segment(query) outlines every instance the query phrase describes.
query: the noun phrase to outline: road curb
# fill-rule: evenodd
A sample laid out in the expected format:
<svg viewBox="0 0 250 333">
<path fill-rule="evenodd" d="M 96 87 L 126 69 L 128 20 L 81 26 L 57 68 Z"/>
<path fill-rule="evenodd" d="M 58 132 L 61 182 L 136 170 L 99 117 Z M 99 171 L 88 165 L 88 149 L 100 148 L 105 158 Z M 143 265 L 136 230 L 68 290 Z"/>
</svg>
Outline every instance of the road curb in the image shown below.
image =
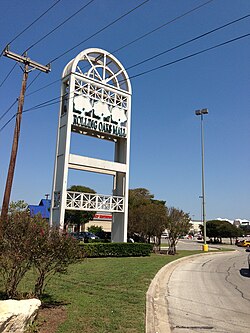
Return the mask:
<svg viewBox="0 0 250 333">
<path fill-rule="evenodd" d="M 152 281 L 146 294 L 146 308 L 145 329 L 145 333 L 171 333 L 170 323 L 169 322 L 168 309 L 167 298 L 165 297 L 166 293 L 166 287 L 173 271 L 182 261 L 187 260 L 194 257 L 201 256 L 205 256 L 215 254 L 220 254 L 229 253 L 226 251 L 224 252 L 220 251 L 218 252 L 211 252 L 196 254 L 180 258 L 169 263 L 161 268 L 157 273 Z"/>
</svg>

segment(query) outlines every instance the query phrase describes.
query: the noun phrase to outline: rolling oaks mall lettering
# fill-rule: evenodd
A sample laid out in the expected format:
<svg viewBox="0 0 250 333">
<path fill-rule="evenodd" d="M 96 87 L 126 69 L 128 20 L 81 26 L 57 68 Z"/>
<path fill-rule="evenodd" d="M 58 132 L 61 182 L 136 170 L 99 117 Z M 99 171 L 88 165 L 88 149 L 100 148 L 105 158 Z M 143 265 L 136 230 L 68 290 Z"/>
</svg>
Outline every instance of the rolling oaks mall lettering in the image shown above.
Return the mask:
<svg viewBox="0 0 250 333">
<path fill-rule="evenodd" d="M 126 127 L 120 126 L 106 122 L 94 119 L 90 117 L 86 117 L 75 115 L 73 115 L 73 125 L 80 127 L 82 127 L 101 132 L 110 134 L 116 136 L 122 137 L 126 137 Z"/>
<path fill-rule="evenodd" d="M 82 95 L 75 95 L 73 103 L 73 123 L 72 125 L 94 131 L 108 134 L 112 136 L 116 136 L 126 138 L 127 134 L 127 126 L 126 128 L 127 120 L 126 111 L 123 109 L 116 106 L 110 106 L 106 103 L 99 100 L 95 101 L 88 98 Z"/>
</svg>

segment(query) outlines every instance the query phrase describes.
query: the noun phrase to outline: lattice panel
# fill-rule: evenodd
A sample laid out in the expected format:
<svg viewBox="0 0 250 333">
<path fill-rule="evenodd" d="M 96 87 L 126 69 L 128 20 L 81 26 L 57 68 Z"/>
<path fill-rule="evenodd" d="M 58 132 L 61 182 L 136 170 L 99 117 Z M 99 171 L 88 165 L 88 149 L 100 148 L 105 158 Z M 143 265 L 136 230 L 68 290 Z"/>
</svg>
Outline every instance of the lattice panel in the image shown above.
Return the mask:
<svg viewBox="0 0 250 333">
<path fill-rule="evenodd" d="M 124 212 L 124 197 L 116 196 L 102 195 L 89 193 L 85 193 L 77 192 L 67 191 L 66 205 L 66 209 L 69 210 L 93 211 L 112 212 Z"/>
<path fill-rule="evenodd" d="M 84 80 L 76 79 L 75 82 L 75 94 L 78 95 L 83 95 L 83 96 L 91 98 L 93 100 L 99 100 L 106 103 L 111 106 L 117 106 L 120 108 L 127 110 L 128 108 L 128 99 L 127 97 L 107 89 L 108 88 L 101 88 L 92 83 L 88 83 L 83 81 Z"/>
</svg>

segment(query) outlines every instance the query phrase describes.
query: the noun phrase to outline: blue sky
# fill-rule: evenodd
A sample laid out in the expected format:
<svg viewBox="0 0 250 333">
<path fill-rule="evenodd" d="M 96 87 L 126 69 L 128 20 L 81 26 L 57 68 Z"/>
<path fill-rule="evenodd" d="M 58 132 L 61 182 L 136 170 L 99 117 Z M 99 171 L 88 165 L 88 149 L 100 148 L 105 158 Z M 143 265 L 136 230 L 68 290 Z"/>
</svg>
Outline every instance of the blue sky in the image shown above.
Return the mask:
<svg viewBox="0 0 250 333">
<path fill-rule="evenodd" d="M 250 195 L 249 177 L 250 163 L 249 143 L 250 139 L 249 125 L 250 87 L 249 65 L 250 51 L 249 37 L 237 41 L 141 76 L 131 79 L 133 92 L 132 99 L 132 118 L 130 170 L 130 188 L 145 187 L 158 199 L 166 200 L 168 206 L 173 206 L 189 212 L 192 219 L 201 219 L 201 155 L 200 118 L 194 115 L 195 109 L 208 108 L 209 114 L 204 117 L 205 137 L 205 179 L 207 219 L 221 217 L 230 219 L 241 218 L 250 219 L 249 201 Z M 250 2 L 246 0 L 215 0 L 115 53 L 115 55 L 132 76 L 245 34 L 250 33 L 250 17 L 246 19 L 134 68 L 129 67 L 143 60 L 250 13 Z M 52 71 L 48 74 L 41 73 L 28 89 L 25 101 L 24 110 L 60 95 L 60 77 L 65 65 L 85 48 L 97 47 L 111 52 L 200 5 L 204 4 L 206 0 L 150 0 L 133 12 L 52 63 Z M 59 103 L 23 114 L 19 149 L 11 198 L 15 200 L 23 199 L 30 204 L 37 204 L 46 193 L 51 193 L 58 118 Z M 144 1 L 95 0 L 73 18 L 27 52 L 30 58 L 44 65 L 98 31 Z M 56 1 L 0 0 L 1 24 L 0 45 L 1 49 Z M 20 54 L 87 3 L 87 0 L 62 0 L 49 12 L 11 44 L 11 51 Z M 14 65 L 14 61 L 5 57 L 0 57 L 0 117 L 19 95 L 22 75 L 21 69 L 17 65 L 7 80 L 1 84 Z M 87 156 L 113 159 L 113 147 L 110 143 L 79 136 L 73 138 L 72 150 Z M 72 171 L 69 175 L 69 185 L 79 184 L 91 187 L 101 194 L 109 194 L 112 190 L 112 177 Z M 0 202 L 2 202 L 10 155 L 14 125 L 13 119 L 0 133 L 1 174 L 0 179 Z M 0 129 L 16 113 L 16 104 L 0 122 Z M 36 77 L 37 71 L 29 73 L 28 85 Z M 35 91 L 57 80 L 57 82 L 44 89 Z"/>
</svg>

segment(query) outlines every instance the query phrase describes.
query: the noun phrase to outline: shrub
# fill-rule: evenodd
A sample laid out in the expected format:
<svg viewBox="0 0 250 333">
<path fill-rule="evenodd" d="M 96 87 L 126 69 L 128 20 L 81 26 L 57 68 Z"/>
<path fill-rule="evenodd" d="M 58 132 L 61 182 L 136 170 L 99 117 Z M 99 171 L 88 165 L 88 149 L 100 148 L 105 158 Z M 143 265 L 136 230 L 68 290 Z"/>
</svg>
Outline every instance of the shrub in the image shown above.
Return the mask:
<svg viewBox="0 0 250 333">
<path fill-rule="evenodd" d="M 3 278 L 5 293 L 9 299 L 17 296 L 17 288 L 20 282 L 26 273 L 32 266 L 36 269 L 37 277 L 34 288 L 35 296 L 40 296 L 43 290 L 45 281 L 48 277 L 56 273 L 65 273 L 68 265 L 78 259 L 79 250 L 78 243 L 72 238 L 67 235 L 61 233 L 58 229 L 50 228 L 47 221 L 40 216 L 31 217 L 27 211 L 15 211 L 9 215 L 7 221 L 2 221 L 2 229 L 0 245 L 0 272 Z"/>
<path fill-rule="evenodd" d="M 50 228 L 46 224 L 40 231 L 37 235 L 36 239 L 37 245 L 34 253 L 32 258 L 32 262 L 37 274 L 37 278 L 35 284 L 34 292 L 35 296 L 39 297 L 43 292 L 45 282 L 48 278 L 57 273 L 67 273 L 67 269 L 70 264 L 77 261 L 79 257 L 79 251 L 78 242 L 66 233 L 61 233 L 58 229 L 54 228 Z"/>
<path fill-rule="evenodd" d="M 88 231 L 94 234 L 98 233 L 102 233 L 103 231 L 103 230 L 102 226 L 90 225 L 92 226 L 88 227 Z"/>
<path fill-rule="evenodd" d="M 152 251 L 152 244 L 134 243 L 83 243 L 79 245 L 82 251 L 82 252 L 85 257 L 130 257 L 135 256 L 133 257 L 144 256 L 149 256 Z"/>
<path fill-rule="evenodd" d="M 0 246 L 0 270 L 3 280 L 6 296 L 11 298 L 16 296 L 18 285 L 26 273 L 30 268 L 32 264 L 32 256 L 34 244 L 33 239 L 34 233 L 32 220 L 27 212 L 17 212 L 9 217 L 7 221 L 2 221 L 2 232 Z"/>
</svg>

